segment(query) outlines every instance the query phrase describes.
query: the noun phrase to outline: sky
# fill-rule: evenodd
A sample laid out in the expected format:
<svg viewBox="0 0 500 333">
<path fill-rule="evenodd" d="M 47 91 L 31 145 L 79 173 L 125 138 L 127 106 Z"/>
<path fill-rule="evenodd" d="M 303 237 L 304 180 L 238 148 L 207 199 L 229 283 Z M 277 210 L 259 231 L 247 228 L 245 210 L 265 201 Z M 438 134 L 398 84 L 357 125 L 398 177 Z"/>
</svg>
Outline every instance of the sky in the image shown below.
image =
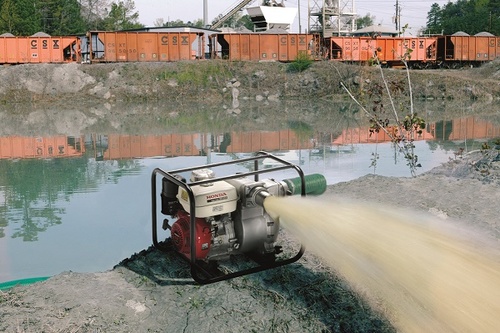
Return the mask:
<svg viewBox="0 0 500 333">
<path fill-rule="evenodd" d="M 134 0 L 136 9 L 139 13 L 139 22 L 147 26 L 153 26 L 156 19 L 162 18 L 166 21 L 171 21 L 179 19 L 185 22 L 192 21 L 203 18 L 203 0 Z M 401 25 L 409 24 L 411 34 L 415 33 L 426 24 L 427 14 L 433 3 L 437 3 L 442 6 L 450 1 L 424 0 L 398 0 L 401 11 Z M 378 1 L 362 0 L 354 0 L 356 13 L 360 16 L 364 16 L 368 13 L 375 18 L 374 23 L 396 27 L 392 20 L 395 15 L 395 10 L 396 0 L 387 1 L 383 0 Z M 240 2 L 240 0 L 208 0 L 208 18 L 209 22 L 218 15 L 228 12 L 230 9 Z M 308 0 L 285 0 L 285 6 L 298 8 L 300 2 L 300 12 L 302 32 L 307 29 L 308 23 Z M 299 33 L 298 16 L 291 29 L 291 32 Z M 256 0 L 249 6 L 256 6 L 260 4 L 260 0 Z M 322 0 L 316 0 L 319 4 Z M 309 0 L 312 4 L 314 0 Z"/>
</svg>

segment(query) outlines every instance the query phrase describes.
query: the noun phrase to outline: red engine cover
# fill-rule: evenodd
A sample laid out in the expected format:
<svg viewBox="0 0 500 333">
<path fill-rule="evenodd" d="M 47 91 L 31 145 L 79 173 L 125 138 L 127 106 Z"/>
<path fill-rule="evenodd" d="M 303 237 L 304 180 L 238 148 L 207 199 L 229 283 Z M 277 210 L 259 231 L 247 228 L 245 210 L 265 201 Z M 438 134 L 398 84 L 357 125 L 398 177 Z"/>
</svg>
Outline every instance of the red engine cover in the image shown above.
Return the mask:
<svg viewBox="0 0 500 333">
<path fill-rule="evenodd" d="M 172 225 L 171 232 L 171 236 L 175 249 L 179 252 L 183 254 L 188 258 L 190 258 L 190 215 L 183 211 L 178 211 L 178 220 Z M 195 259 L 205 259 L 210 251 L 211 237 L 211 233 L 210 228 L 205 219 L 199 218 L 195 218 L 195 233 L 196 237 L 195 246 Z"/>
</svg>

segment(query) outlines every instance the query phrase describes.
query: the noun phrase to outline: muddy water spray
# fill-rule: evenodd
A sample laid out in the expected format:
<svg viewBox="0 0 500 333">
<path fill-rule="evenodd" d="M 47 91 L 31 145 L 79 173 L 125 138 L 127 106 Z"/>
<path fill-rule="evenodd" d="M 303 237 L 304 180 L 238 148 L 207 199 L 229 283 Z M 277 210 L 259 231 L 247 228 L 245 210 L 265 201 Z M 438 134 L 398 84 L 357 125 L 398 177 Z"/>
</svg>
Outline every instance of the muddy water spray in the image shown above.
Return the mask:
<svg viewBox="0 0 500 333">
<path fill-rule="evenodd" d="M 296 197 L 279 198 L 271 197 L 264 201 L 265 209 L 274 217 L 278 216 L 284 228 L 298 236 L 308 249 L 323 258 L 372 303 L 384 309 L 384 313 L 401 332 L 498 332 L 500 328 L 500 256 L 484 243 L 471 241 L 470 235 L 466 238 L 463 233 L 440 222 L 407 213 L 400 213 L 369 205 L 350 202 L 338 202 Z"/>
</svg>

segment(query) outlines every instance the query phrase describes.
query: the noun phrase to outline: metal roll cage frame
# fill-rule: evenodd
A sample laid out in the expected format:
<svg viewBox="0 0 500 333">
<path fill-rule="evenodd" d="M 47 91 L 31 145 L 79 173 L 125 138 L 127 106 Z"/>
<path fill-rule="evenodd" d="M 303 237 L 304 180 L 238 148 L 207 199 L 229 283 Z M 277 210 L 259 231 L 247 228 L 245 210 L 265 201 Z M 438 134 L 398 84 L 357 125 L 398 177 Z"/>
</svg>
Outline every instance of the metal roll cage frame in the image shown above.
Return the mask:
<svg viewBox="0 0 500 333">
<path fill-rule="evenodd" d="M 257 182 L 260 174 L 289 169 L 295 169 L 301 178 L 301 196 L 306 196 L 306 186 L 304 174 L 300 167 L 264 151 L 258 151 L 255 156 L 232 161 L 221 162 L 205 165 L 174 170 L 167 172 L 159 168 L 155 168 L 152 173 L 151 179 L 152 219 L 152 237 L 154 247 L 165 252 L 175 251 L 170 247 L 165 246 L 158 241 L 157 222 L 157 175 L 160 175 L 185 190 L 189 196 L 190 210 L 190 240 L 196 239 L 195 216 L 195 200 L 192 186 L 219 181 L 244 177 L 253 175 Z M 306 248 L 302 244 L 299 251 L 292 257 L 268 263 L 262 263 L 257 266 L 221 275 L 216 276 L 206 270 L 196 259 L 196 253 L 195 242 L 190 241 L 190 259 L 179 253 L 181 257 L 189 261 L 190 265 L 192 278 L 199 284 L 207 284 L 217 282 L 282 266 L 295 262 L 301 258 Z M 213 178 L 208 180 L 204 180 L 191 182 L 184 182 L 178 179 L 175 175 L 185 172 L 206 168 L 210 168 L 227 165 L 237 164 L 254 161 L 254 170 L 233 175 Z M 265 158 L 270 158 L 282 165 L 259 170 L 258 165 L 259 160 L 263 160 Z"/>
</svg>

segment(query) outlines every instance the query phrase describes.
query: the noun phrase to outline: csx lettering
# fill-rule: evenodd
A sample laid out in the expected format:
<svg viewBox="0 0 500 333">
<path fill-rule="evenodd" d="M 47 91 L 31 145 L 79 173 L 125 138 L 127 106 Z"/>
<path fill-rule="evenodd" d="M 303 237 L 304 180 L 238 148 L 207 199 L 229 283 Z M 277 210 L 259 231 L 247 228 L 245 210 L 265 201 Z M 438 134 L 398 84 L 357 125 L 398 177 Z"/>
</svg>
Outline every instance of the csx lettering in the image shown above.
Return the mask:
<svg viewBox="0 0 500 333">
<path fill-rule="evenodd" d="M 420 49 L 424 49 L 424 41 L 422 40 L 420 41 L 419 42 L 419 47 Z"/>
<path fill-rule="evenodd" d="M 188 45 L 189 44 L 188 39 L 188 37 L 186 36 L 181 36 L 182 42 L 181 40 L 181 44 L 186 45 Z"/>
<path fill-rule="evenodd" d="M 168 45 L 168 36 L 163 36 L 162 35 L 161 40 L 162 45 Z"/>
<path fill-rule="evenodd" d="M 37 39 L 34 39 L 30 41 L 31 49 L 37 49 L 39 44 Z M 42 40 L 41 41 L 41 45 L 43 49 L 49 49 L 49 40 L 45 39 L 44 39 Z M 52 40 L 52 45 L 53 49 L 59 49 L 59 40 Z"/>
<path fill-rule="evenodd" d="M 283 36 L 282 38 L 281 36 L 281 42 L 282 44 L 286 44 L 287 38 Z"/>
<path fill-rule="evenodd" d="M 178 44 L 178 40 L 177 36 L 173 36 L 172 41 L 173 45 L 177 45 Z"/>
<path fill-rule="evenodd" d="M 302 36 L 299 36 L 299 44 L 306 44 L 306 38 Z"/>
<path fill-rule="evenodd" d="M 295 44 L 296 42 L 296 38 L 292 36 L 290 39 L 291 44 Z"/>
</svg>

